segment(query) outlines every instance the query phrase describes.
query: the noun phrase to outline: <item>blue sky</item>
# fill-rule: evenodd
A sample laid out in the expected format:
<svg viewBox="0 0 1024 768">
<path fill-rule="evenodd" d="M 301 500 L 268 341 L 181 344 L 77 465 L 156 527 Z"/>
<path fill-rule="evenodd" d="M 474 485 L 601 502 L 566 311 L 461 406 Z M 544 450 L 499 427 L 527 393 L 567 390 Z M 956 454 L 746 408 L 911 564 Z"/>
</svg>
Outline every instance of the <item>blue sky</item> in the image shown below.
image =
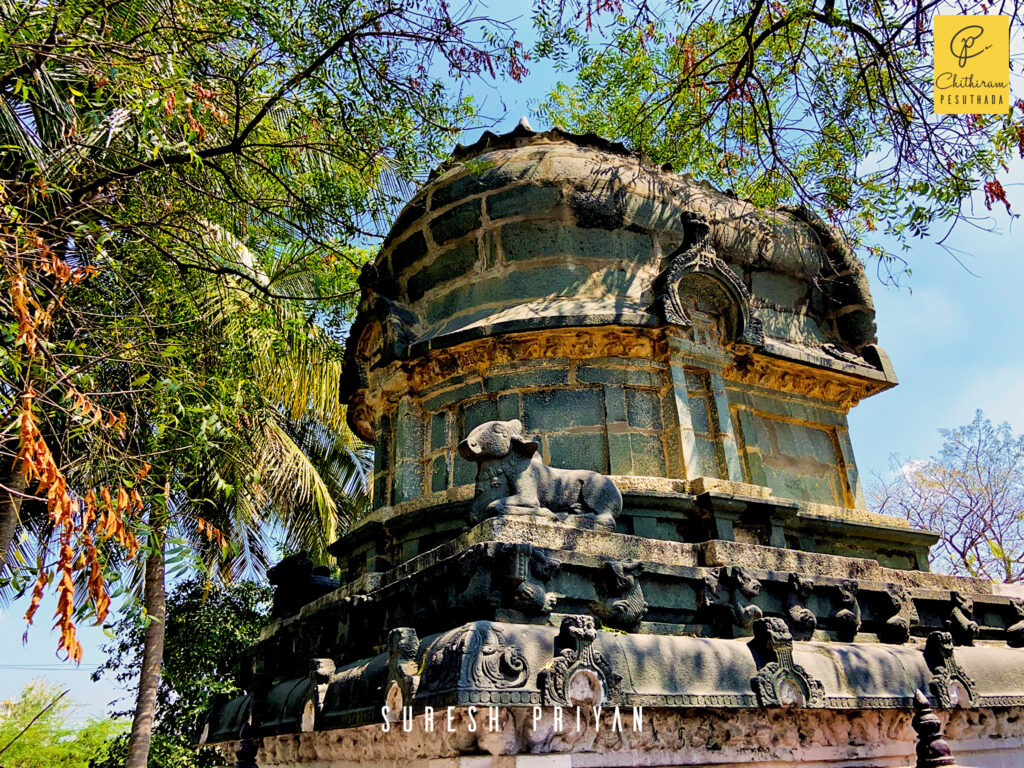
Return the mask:
<svg viewBox="0 0 1024 768">
<path fill-rule="evenodd" d="M 964 225 L 946 243 L 959 252 L 964 267 L 933 241 L 916 241 L 907 257 L 913 273 L 900 289 L 883 285 L 872 275 L 879 340 L 890 355 L 901 385 L 863 402 L 849 414 L 851 436 L 862 477 L 887 471 L 892 453 L 908 458 L 927 457 L 942 445 L 936 429 L 968 423 L 979 407 L 994 421 L 1008 421 L 1018 433 L 1024 429 L 1024 345 L 1021 341 L 1024 300 L 1024 221 L 1012 222 L 997 205 L 988 223 L 994 230 L 987 232 Z M 15 697 L 28 680 L 41 676 L 71 689 L 71 695 L 80 705 L 78 717 L 103 716 L 120 691 L 108 680 L 92 684 L 88 674 L 104 660 L 100 647 L 107 639 L 99 628 L 79 628 L 86 655 L 80 668 L 61 663 L 53 654 L 56 638 L 48 628 L 55 604 L 49 598 L 41 606 L 27 646 L 21 644 L 24 604 L 0 614 L 0 700 Z M 557 79 L 551 67 L 537 65 L 524 83 L 477 89 L 474 95 L 483 102 L 484 112 L 496 120 L 495 131 L 510 130 L 522 115 L 530 116 L 535 128 L 545 128 L 530 114 L 539 97 Z M 1014 211 L 1024 212 L 1024 161 L 1017 161 L 1003 180 Z M 987 214 L 979 194 L 973 202 L 977 215 Z M 480 129 L 467 131 L 464 144 L 477 139 Z"/>
</svg>

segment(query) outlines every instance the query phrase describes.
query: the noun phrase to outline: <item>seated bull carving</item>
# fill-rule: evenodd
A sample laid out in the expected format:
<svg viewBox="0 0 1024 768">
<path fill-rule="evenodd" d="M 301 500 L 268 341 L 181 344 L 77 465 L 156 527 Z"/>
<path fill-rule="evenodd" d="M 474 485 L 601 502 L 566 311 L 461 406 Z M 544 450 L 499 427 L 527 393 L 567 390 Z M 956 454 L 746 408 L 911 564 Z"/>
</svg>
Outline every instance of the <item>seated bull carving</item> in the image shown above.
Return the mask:
<svg viewBox="0 0 1024 768">
<path fill-rule="evenodd" d="M 475 519 L 504 515 L 534 515 L 563 520 L 572 515 L 592 516 L 596 524 L 612 528 L 622 508 L 622 496 L 618 489 L 608 477 L 592 471 L 553 468 L 545 465 L 538 451 L 539 442 L 525 434 L 523 425 L 519 420 L 486 422 L 475 428 L 458 446 L 461 457 L 478 464 L 473 512 Z"/>
</svg>

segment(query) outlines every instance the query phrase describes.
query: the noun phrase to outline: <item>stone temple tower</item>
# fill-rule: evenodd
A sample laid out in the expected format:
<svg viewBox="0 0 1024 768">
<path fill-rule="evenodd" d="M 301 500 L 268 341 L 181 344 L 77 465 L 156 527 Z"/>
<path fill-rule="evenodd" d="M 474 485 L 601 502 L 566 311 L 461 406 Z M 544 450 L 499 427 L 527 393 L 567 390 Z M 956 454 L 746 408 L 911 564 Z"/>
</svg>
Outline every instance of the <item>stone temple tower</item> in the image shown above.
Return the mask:
<svg viewBox="0 0 1024 768">
<path fill-rule="evenodd" d="M 917 690 L 949 714 L 946 739 L 970 765 L 1001 765 L 1024 744 L 1024 595 L 1004 586 L 928 573 L 928 552 L 937 536 L 867 510 L 848 433 L 847 413 L 859 400 L 896 385 L 895 374 L 876 338 L 872 303 L 863 267 L 840 236 L 805 208 L 763 209 L 646 161 L 605 139 L 520 127 L 458 149 L 401 212 L 376 261 L 363 271 L 361 304 L 348 341 L 345 381 L 351 427 L 375 448 L 373 510 L 333 546 L 341 579 L 317 577 L 299 555 L 276 567 L 275 618 L 238 676 L 244 695 L 217 700 L 202 738 L 242 765 L 451 764 L 503 755 L 506 762 L 570 765 L 907 764 L 915 751 L 910 716 Z M 616 707 L 628 725 L 616 730 Z"/>
</svg>

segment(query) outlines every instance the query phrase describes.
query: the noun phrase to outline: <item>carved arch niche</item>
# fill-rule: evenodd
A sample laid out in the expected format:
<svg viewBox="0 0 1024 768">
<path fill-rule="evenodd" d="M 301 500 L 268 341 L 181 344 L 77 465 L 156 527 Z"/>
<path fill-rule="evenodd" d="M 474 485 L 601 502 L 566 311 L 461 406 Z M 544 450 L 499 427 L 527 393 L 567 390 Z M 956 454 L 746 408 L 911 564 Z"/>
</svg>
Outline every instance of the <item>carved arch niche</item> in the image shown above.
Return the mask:
<svg viewBox="0 0 1024 768">
<path fill-rule="evenodd" d="M 694 214 L 691 220 L 691 230 L 686 242 L 671 256 L 668 266 L 655 281 L 656 304 L 665 323 L 694 328 L 696 341 L 702 341 L 702 327 L 721 324 L 720 341 L 726 344 L 736 342 L 758 346 L 763 344 L 764 338 L 760 323 L 751 313 L 749 293 L 741 280 L 723 260 L 718 257 L 712 244 L 706 220 Z"/>
</svg>

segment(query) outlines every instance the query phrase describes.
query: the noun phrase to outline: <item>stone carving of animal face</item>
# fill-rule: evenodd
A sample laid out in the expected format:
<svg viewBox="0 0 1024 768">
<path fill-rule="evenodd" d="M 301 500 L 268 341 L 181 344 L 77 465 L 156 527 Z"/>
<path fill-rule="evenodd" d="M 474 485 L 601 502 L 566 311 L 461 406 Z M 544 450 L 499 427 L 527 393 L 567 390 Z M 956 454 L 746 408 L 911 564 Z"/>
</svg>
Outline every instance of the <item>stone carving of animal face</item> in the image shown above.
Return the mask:
<svg viewBox="0 0 1024 768">
<path fill-rule="evenodd" d="M 459 452 L 462 457 L 470 461 L 477 462 L 504 458 L 513 450 L 527 457 L 532 456 L 539 447 L 539 443 L 525 436 L 522 422 L 518 420 L 509 421 L 490 421 L 477 426 L 459 445 Z"/>
<path fill-rule="evenodd" d="M 748 598 L 756 597 L 761 592 L 761 584 L 757 578 L 740 566 L 733 567 L 730 575 L 736 587 L 742 594 Z"/>
<path fill-rule="evenodd" d="M 789 577 L 789 585 L 794 594 L 802 601 L 806 601 L 810 597 L 813 587 L 813 583 L 808 579 L 802 577 L 797 573 L 791 573 Z"/>
</svg>

